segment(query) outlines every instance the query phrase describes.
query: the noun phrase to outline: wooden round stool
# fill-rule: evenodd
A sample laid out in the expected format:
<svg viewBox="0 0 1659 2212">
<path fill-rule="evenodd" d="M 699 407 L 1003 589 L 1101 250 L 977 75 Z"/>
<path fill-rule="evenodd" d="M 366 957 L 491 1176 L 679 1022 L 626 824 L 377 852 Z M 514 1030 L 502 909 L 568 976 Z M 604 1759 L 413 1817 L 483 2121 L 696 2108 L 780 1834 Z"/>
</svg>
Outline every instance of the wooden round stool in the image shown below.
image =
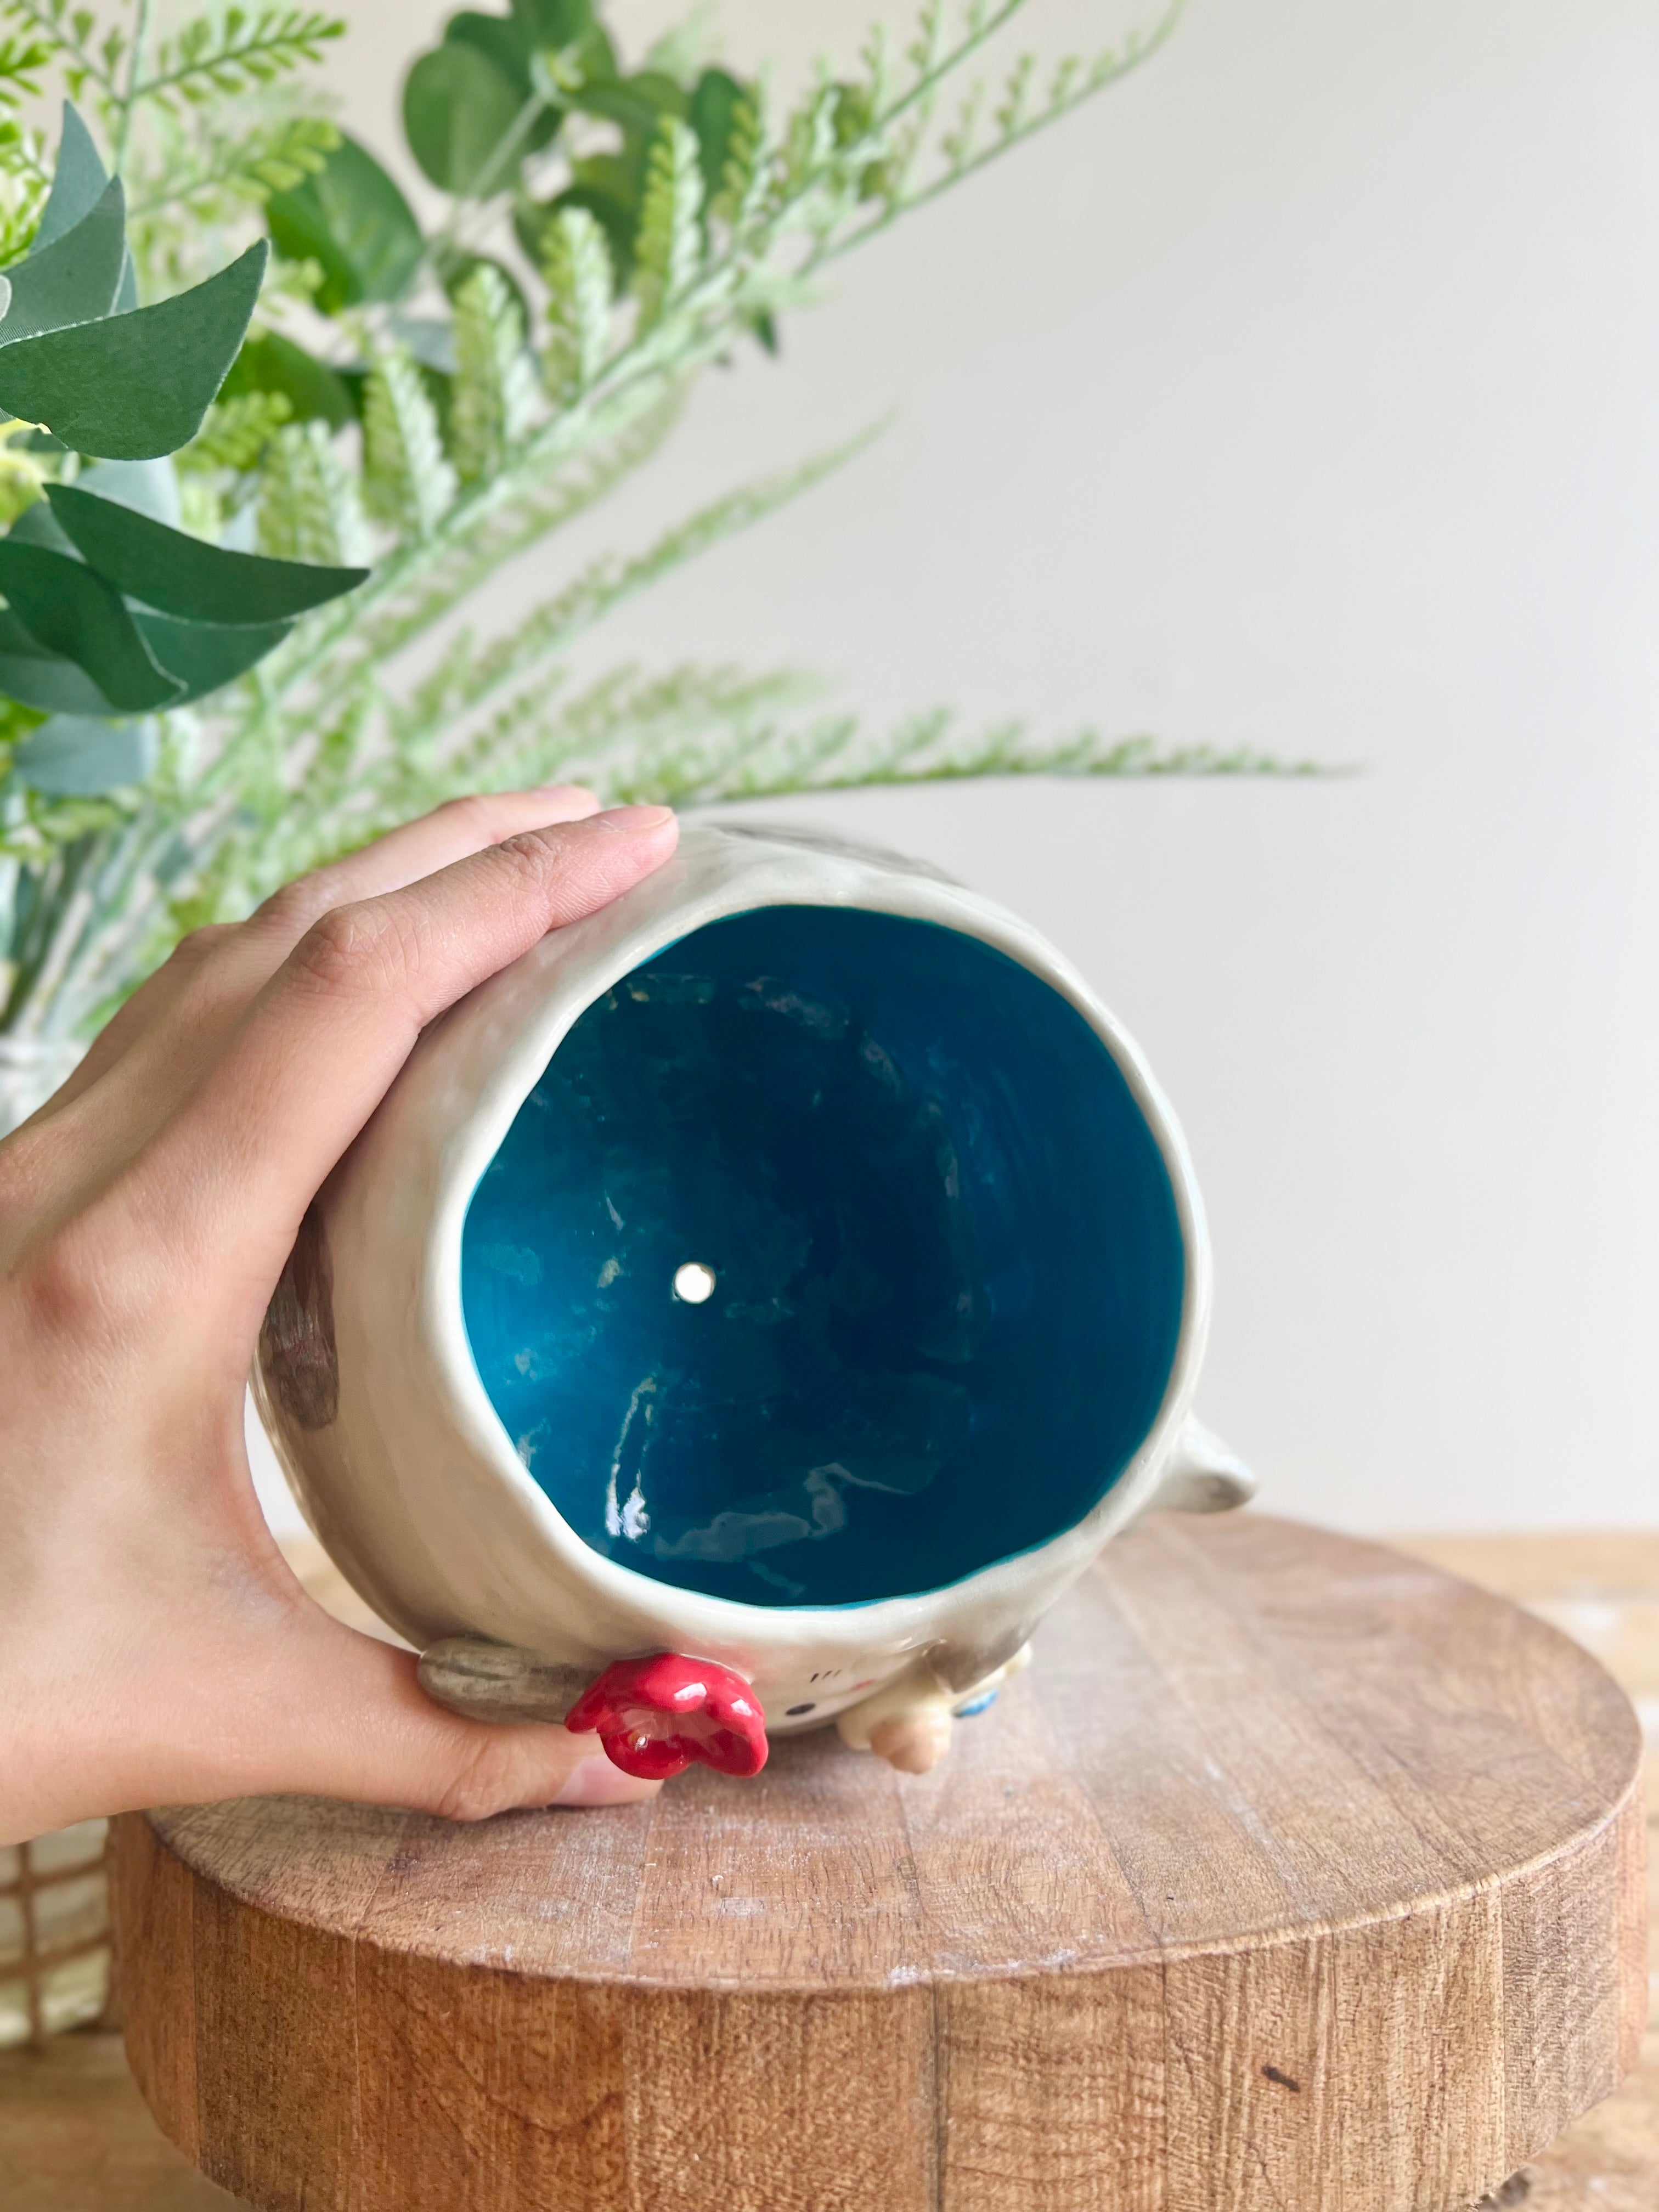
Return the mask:
<svg viewBox="0 0 1659 2212">
<path fill-rule="evenodd" d="M 476 1827 L 313 1801 L 263 1800 L 127 1819 L 117 1850 L 120 1979 L 134 2070 L 162 2126 L 210 2175 L 255 2205 L 315 2212 L 1449 2212 L 1495 2187 L 1613 2086 L 1635 2057 L 1646 2005 L 1639 1734 L 1624 1695 L 1587 1654 L 1518 1609 L 1381 1548 L 1255 1515 L 1200 1523 L 1160 1516 L 1117 1542 L 1038 1633 L 1036 1662 L 929 1777 L 908 1778 L 822 1735 L 780 1744 L 759 1780 L 735 1784 L 695 1769 L 647 1808 L 505 1817 Z"/>
</svg>

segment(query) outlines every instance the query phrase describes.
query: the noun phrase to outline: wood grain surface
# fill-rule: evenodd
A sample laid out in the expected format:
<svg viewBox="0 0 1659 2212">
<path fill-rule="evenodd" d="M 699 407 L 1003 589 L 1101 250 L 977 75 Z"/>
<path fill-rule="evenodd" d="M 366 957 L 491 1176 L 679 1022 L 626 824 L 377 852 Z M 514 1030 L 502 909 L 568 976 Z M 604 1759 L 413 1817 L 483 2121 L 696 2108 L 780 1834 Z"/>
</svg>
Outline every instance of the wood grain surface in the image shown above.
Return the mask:
<svg viewBox="0 0 1659 2212">
<path fill-rule="evenodd" d="M 1208 1524 L 1158 1518 L 1116 1544 L 1039 1634 L 1036 1663 L 932 1776 L 908 1778 L 820 1737 L 781 1745 L 758 1781 L 732 1784 L 696 1770 L 644 1809 L 514 1816 L 467 1830 L 403 1814 L 273 1799 L 125 1820 L 118 1852 L 122 1983 L 133 2070 L 167 2133 L 216 2180 L 257 2205 L 333 2212 L 1448 2212 L 1496 2186 L 1609 2090 L 1636 2057 L 1646 2004 L 1639 1738 L 1628 1702 L 1593 1660 L 1545 1624 L 1422 1565 L 1368 1545 L 1249 1515 Z"/>
</svg>

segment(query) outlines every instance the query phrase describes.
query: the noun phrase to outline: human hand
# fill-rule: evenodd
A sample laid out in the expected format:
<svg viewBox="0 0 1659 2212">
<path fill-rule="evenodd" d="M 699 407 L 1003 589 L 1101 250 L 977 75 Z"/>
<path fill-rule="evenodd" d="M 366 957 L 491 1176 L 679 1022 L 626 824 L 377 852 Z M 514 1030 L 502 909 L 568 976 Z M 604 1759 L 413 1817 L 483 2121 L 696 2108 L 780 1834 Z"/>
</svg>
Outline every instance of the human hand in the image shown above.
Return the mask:
<svg viewBox="0 0 1659 2212">
<path fill-rule="evenodd" d="M 308 1792 L 475 1819 L 514 1806 L 611 1802 L 652 1794 L 562 1727 L 473 1723 L 435 1705 L 417 1686 L 414 1656 L 341 1626 L 304 1595 L 271 1539 L 255 1498 L 244 1444 L 244 1392 L 260 1323 L 308 1203 L 392 1083 L 424 1024 L 547 933 L 605 905 L 669 858 L 678 831 L 665 808 L 597 811 L 590 793 L 568 788 L 462 800 L 284 890 L 245 924 L 197 932 L 116 1016 L 65 1087 L 0 1147 L 0 1843 L 116 1810 L 276 1791 Z"/>
</svg>

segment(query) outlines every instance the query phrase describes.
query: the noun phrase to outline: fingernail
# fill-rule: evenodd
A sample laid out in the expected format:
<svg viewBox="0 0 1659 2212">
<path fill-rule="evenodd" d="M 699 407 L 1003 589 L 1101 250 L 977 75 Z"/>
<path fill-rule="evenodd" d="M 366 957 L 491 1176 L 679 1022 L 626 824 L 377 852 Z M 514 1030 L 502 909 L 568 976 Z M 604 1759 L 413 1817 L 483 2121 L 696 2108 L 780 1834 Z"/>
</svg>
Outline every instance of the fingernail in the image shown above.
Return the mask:
<svg viewBox="0 0 1659 2212">
<path fill-rule="evenodd" d="M 530 788 L 527 795 L 545 799 L 579 799 L 592 800 L 597 811 L 598 801 L 593 793 L 586 787 L 557 781 Z"/>
<path fill-rule="evenodd" d="M 550 1803 L 556 1806 L 599 1806 L 635 1802 L 653 1794 L 659 1785 L 642 1783 L 622 1772 L 602 1754 L 582 1759 L 568 1775 Z"/>
<path fill-rule="evenodd" d="M 653 830 L 673 819 L 673 809 L 659 805 L 631 805 L 607 809 L 595 817 L 597 823 L 630 834 Z"/>
</svg>

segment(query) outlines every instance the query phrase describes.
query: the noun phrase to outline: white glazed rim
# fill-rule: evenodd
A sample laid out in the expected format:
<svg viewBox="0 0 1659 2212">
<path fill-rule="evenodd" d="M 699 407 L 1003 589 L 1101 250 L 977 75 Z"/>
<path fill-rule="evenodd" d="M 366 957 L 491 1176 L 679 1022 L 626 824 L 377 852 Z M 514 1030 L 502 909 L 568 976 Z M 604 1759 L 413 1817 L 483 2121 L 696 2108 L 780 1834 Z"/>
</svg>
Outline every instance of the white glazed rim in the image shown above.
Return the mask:
<svg viewBox="0 0 1659 2212">
<path fill-rule="evenodd" d="M 817 1638 L 866 1644 L 915 1638 L 918 1607 L 954 1613 L 1028 1582 L 1032 1561 L 1044 1560 L 1043 1586 L 1050 1590 L 1083 1567 L 1109 1534 L 1134 1517 L 1156 1490 L 1167 1447 L 1189 1408 L 1207 1334 L 1212 1273 L 1206 1226 L 1188 1152 L 1170 1107 L 1136 1044 L 1055 947 L 1013 914 L 939 876 L 896 872 L 906 865 L 889 854 L 859 853 L 868 870 L 853 899 L 833 880 L 815 886 L 797 873 L 805 854 L 793 844 L 787 895 L 765 896 L 745 874 L 649 913 L 582 971 L 580 988 L 556 981 L 538 1014 L 529 1020 L 442 1152 L 420 1273 L 416 1328 L 434 1363 L 433 1379 L 473 1448 L 482 1453 L 574 1577 L 625 1613 L 651 1617 L 681 1649 L 711 1644 L 755 1648 Z M 548 1063 L 580 1016 L 635 968 L 710 923 L 772 905 L 845 907 L 940 924 L 1000 951 L 1056 989 L 1087 1022 L 1111 1054 L 1157 1143 L 1172 1187 L 1187 1265 L 1180 1329 L 1160 1409 L 1127 1465 L 1084 1518 L 1031 1548 L 994 1560 L 951 1583 L 884 1598 L 824 1606 L 766 1607 L 681 1589 L 605 1557 L 583 1540 L 524 1466 L 477 1371 L 461 1304 L 461 1249 L 465 1221 L 475 1189 Z M 763 835 L 744 831 L 758 862 L 768 852 Z"/>
</svg>

